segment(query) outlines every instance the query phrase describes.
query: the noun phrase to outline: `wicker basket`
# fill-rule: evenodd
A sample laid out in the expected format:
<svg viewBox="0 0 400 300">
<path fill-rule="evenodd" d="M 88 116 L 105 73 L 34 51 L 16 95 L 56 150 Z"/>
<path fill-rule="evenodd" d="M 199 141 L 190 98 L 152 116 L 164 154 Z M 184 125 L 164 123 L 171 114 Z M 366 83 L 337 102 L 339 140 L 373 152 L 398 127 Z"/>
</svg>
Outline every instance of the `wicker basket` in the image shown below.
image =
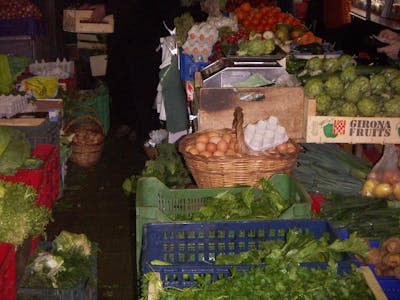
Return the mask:
<svg viewBox="0 0 400 300">
<path fill-rule="evenodd" d="M 64 131 L 67 134 L 71 134 L 76 133 L 80 130 L 90 130 L 101 134 L 102 138 L 100 142 L 92 144 L 78 144 L 73 141 L 71 146 L 72 152 L 70 159 L 76 164 L 83 167 L 90 167 L 96 165 L 101 157 L 103 149 L 105 136 L 103 127 L 98 119 L 88 115 L 80 115 L 82 116 L 77 116 L 70 119 L 65 126 Z"/>
<path fill-rule="evenodd" d="M 222 134 L 228 133 L 237 138 L 238 153 L 234 155 L 215 157 L 205 157 L 201 155 L 194 155 L 185 150 L 191 145 L 194 145 L 197 137 L 201 134 L 207 133 L 211 130 L 206 130 L 185 136 L 179 143 L 179 151 L 183 154 L 186 164 L 191 172 L 194 179 L 199 188 L 216 187 L 230 187 L 236 185 L 246 185 L 255 186 L 261 177 L 268 178 L 274 174 L 279 173 L 291 173 L 294 166 L 295 166 L 300 149 L 299 145 L 291 141 L 296 146 L 296 152 L 289 154 L 281 154 L 276 150 L 257 152 L 253 152 L 244 144 L 243 121 L 243 116 L 242 109 L 239 107 L 235 109 L 233 125 L 233 129 L 213 130 Z"/>
</svg>

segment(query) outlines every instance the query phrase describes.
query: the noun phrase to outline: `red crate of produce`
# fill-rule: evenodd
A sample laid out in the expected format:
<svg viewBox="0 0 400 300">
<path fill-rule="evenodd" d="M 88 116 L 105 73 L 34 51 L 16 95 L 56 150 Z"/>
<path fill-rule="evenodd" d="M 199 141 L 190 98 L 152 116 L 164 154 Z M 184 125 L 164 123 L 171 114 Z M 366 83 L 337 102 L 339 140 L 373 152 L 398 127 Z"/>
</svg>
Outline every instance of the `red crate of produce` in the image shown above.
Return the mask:
<svg viewBox="0 0 400 300">
<path fill-rule="evenodd" d="M 14 176 L 0 176 L 0 179 L 16 183 L 24 183 L 31 186 L 37 190 L 37 204 L 44 205 L 50 209 L 52 209 L 59 192 L 59 151 L 57 145 L 47 144 L 39 144 L 32 150 L 32 156 L 36 158 L 40 159 L 44 162 L 41 167 L 37 169 L 19 169 Z"/>
<path fill-rule="evenodd" d="M 19 169 L 14 176 L 0 176 L 0 179 L 16 183 L 24 183 L 31 186 L 37 190 L 37 197 L 36 204 L 45 206 L 51 210 L 54 205 L 59 193 L 59 180 L 60 175 L 59 166 L 59 150 L 58 146 L 51 144 L 39 144 L 32 150 L 32 156 L 36 158 L 40 159 L 44 162 L 41 167 L 37 169 Z M 32 240 L 32 247 L 31 252 L 35 253 L 40 237 L 34 237 Z"/>
<path fill-rule="evenodd" d="M 16 254 L 15 249 L 13 245 L 8 243 L 0 243 L 0 299 L 5 300 L 14 300 L 16 297 Z"/>
</svg>

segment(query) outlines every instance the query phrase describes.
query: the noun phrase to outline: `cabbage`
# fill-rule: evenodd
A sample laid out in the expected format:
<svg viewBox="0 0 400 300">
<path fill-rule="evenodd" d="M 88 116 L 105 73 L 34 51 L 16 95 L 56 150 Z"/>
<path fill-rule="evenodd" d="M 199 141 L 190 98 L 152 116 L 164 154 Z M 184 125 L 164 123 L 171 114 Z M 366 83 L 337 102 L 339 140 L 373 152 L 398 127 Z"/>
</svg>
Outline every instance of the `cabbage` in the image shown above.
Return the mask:
<svg viewBox="0 0 400 300">
<path fill-rule="evenodd" d="M 372 99 L 368 97 L 364 97 L 357 103 L 357 107 L 361 115 L 366 117 L 370 117 L 375 116 L 375 115 L 377 112 L 379 107 L 377 103 Z"/>
<path fill-rule="evenodd" d="M 307 82 L 304 87 L 304 91 L 307 97 L 313 98 L 322 93 L 323 91 L 324 84 L 321 79 L 313 78 L 308 81 Z"/>
<path fill-rule="evenodd" d="M 350 66 L 346 66 L 342 71 L 340 75 L 340 79 L 345 82 L 350 82 L 354 81 L 357 77 L 357 74 L 356 67 L 351 65 Z"/>
<path fill-rule="evenodd" d="M 243 41 L 239 43 L 239 50 L 237 51 L 237 55 L 242 56 L 248 55 L 249 56 L 262 56 L 270 54 L 275 50 L 275 42 L 271 39 L 264 39 L 257 37 L 255 39 Z"/>
<path fill-rule="evenodd" d="M 387 84 L 386 85 L 386 81 L 384 75 L 380 74 L 375 74 L 377 75 L 371 75 L 370 80 L 370 84 L 371 92 L 374 94 L 378 94 L 382 93 L 385 89 Z"/>
<path fill-rule="evenodd" d="M 53 248 L 58 252 L 71 253 L 77 251 L 84 256 L 91 256 L 91 244 L 86 235 L 84 234 L 80 234 L 72 233 L 67 231 L 63 231 L 53 240 Z"/>
<path fill-rule="evenodd" d="M 325 58 L 323 62 L 323 70 L 327 72 L 328 73 L 333 73 L 339 70 L 341 66 L 339 61 L 338 58 Z"/>
<path fill-rule="evenodd" d="M 340 80 L 339 76 L 330 76 L 326 82 L 324 83 L 324 87 L 326 92 L 330 97 L 335 98 L 339 98 L 343 95 L 344 89 L 344 85 L 342 81 Z"/>
<path fill-rule="evenodd" d="M 319 94 L 321 95 L 317 95 L 315 99 L 316 99 L 316 108 L 318 113 L 326 114 L 325 113 L 330 109 L 332 102 L 332 100 L 330 96 L 325 94 Z"/>
<path fill-rule="evenodd" d="M 395 97 L 389 100 L 384 103 L 384 112 L 385 116 L 392 117 L 400 117 L 400 96 L 395 96 Z"/>
</svg>

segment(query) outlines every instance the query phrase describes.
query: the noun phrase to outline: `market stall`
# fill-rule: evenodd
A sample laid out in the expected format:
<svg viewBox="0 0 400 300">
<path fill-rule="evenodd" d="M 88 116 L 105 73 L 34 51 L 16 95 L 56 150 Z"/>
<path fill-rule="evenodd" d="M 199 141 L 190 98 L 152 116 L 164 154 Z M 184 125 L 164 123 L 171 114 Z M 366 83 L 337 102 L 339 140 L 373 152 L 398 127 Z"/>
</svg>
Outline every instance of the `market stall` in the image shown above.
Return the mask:
<svg viewBox="0 0 400 300">
<path fill-rule="evenodd" d="M 323 286 L 326 297 L 346 297 L 338 294 L 338 285 L 352 286 L 351 281 L 357 280 L 358 291 L 347 290 L 353 299 L 396 299 L 400 293 L 395 261 L 387 259 L 398 250 L 386 248 L 399 237 L 397 195 L 399 149 L 399 112 L 396 82 L 399 71 L 394 61 L 384 65 L 363 65 L 357 57 L 348 55 L 309 31 L 301 19 L 268 3 L 228 2 L 230 6 L 217 8 L 229 12 L 224 15 L 214 12 L 205 23 L 193 24 L 188 17 L 185 24 L 180 17 L 176 27 L 180 44 L 181 72 L 188 96 L 193 131 L 178 141 L 173 156 L 154 157 L 148 161 L 142 174 L 133 176 L 124 182 L 125 193 L 136 193 L 136 247 L 138 272 L 142 274 L 141 289 L 146 299 L 188 298 L 204 294 L 235 299 L 251 294 L 269 298 L 279 297 L 296 298 L 301 293 L 305 293 L 304 280 L 295 281 L 308 272 L 319 279 L 315 286 L 306 289 L 316 291 Z M 324 252 L 321 242 L 329 249 L 341 249 L 331 273 L 339 278 L 325 277 L 333 260 L 321 254 L 305 256 L 309 246 Z M 311 233 L 317 242 L 303 243 L 295 250 L 291 248 L 293 228 Z M 311 229 L 325 219 L 337 235 L 324 241 Z M 303 256 L 297 261 L 302 263 L 301 271 L 278 268 L 271 273 L 269 269 L 295 258 L 298 250 Z M 383 155 L 379 163 L 368 161 L 365 153 L 371 148 Z M 164 173 L 154 165 L 161 163 L 171 166 Z M 347 254 L 351 257 L 351 267 L 344 272 Z M 164 142 L 157 146 L 159 155 L 165 155 Z M 277 176 L 286 176 L 295 183 L 277 180 Z M 275 278 L 272 274 L 281 273 L 297 275 Z M 257 283 L 255 278 L 270 282 L 272 286 Z M 300 281 L 298 288 L 286 289 Z M 331 282 L 335 282 L 333 290 L 327 288 Z M 280 239 L 281 246 L 272 246 Z M 310 291 L 310 298 L 318 297 Z M 300 186 L 301 193 L 293 186 Z M 292 213 L 284 213 L 289 208 Z"/>
<path fill-rule="evenodd" d="M 270 299 L 296 299 L 302 297 L 313 299 L 398 299 L 400 295 L 400 207 L 400 72 L 397 61 L 390 59 L 366 62 L 360 56 L 348 54 L 312 31 L 306 13 L 311 1 L 219 1 L 205 0 L 200 3 L 209 17 L 199 23 L 187 12 L 175 17 L 174 28 L 166 28 L 170 35 L 160 38 L 162 57 L 155 103 L 163 128 L 152 131 L 144 145 L 149 156 L 142 170 L 119 183 L 127 196 L 135 196 L 136 217 L 136 265 L 140 294 L 145 300 L 204 298 L 244 299 L 249 296 Z M 113 32 L 114 18 L 108 15 L 102 22 L 87 21 L 92 11 L 68 7 L 63 14 L 63 30 L 76 38 L 76 57 L 36 60 L 36 56 L 0 55 L 0 299 L 10 299 L 36 297 L 67 299 L 97 299 L 97 244 L 84 234 L 62 231 L 52 242 L 41 239 L 63 190 L 68 163 L 84 170 L 94 170 L 101 159 L 111 126 L 109 90 L 104 80 L 107 62 L 105 38 Z M 354 0 L 352 12 L 366 7 Z M 374 12 L 390 18 L 389 8 L 384 6 L 383 12 Z"/>
</svg>

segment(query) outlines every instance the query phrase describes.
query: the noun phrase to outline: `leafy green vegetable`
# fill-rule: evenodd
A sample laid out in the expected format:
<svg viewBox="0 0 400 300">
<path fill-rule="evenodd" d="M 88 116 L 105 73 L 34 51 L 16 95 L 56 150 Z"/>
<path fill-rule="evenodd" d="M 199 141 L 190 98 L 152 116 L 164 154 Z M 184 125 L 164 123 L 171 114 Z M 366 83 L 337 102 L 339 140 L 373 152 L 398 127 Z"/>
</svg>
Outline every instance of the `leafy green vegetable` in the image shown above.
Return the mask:
<svg viewBox="0 0 400 300">
<path fill-rule="evenodd" d="M 14 175 L 17 170 L 24 165 L 24 163 L 29 156 L 31 151 L 31 147 L 23 132 L 17 129 L 10 127 L 0 127 L 0 136 L 4 134 L 4 137 L 0 137 L 0 151 L 4 149 L 0 155 L 0 175 Z M 6 137 L 9 136 L 9 138 Z"/>
<path fill-rule="evenodd" d="M 24 184 L 7 182 L 0 180 L 0 241 L 14 244 L 16 246 L 22 245 L 23 241 L 28 238 L 34 236 L 39 235 L 44 233 L 45 227 L 51 219 L 50 211 L 45 206 L 38 206 L 35 204 L 36 198 L 36 191 L 31 187 Z"/>
<path fill-rule="evenodd" d="M 168 187 L 173 188 L 183 188 L 192 182 L 189 172 L 185 165 L 181 156 L 177 150 L 177 145 L 164 142 L 157 146 L 158 154 L 157 158 L 147 161 L 140 175 L 134 175 L 124 180 L 122 187 L 126 195 L 135 194 L 137 181 L 140 177 L 156 177 Z"/>
<path fill-rule="evenodd" d="M 227 255 L 217 255 L 215 264 L 268 264 L 272 260 L 279 260 L 290 261 L 295 263 L 312 262 L 338 262 L 343 259 L 343 253 L 352 253 L 365 258 L 368 254 L 368 248 L 363 239 L 359 237 L 356 233 L 352 233 L 348 240 L 342 240 L 336 239 L 331 244 L 329 234 L 325 234 L 319 239 L 315 239 L 313 235 L 309 233 L 303 232 L 298 229 L 294 228 L 288 230 L 283 245 L 281 241 L 269 241 L 262 243 L 259 248 L 237 254 Z"/>
<path fill-rule="evenodd" d="M 274 219 L 278 218 L 292 203 L 289 201 L 285 201 L 270 182 L 266 178 L 261 178 L 259 182 L 259 188 L 251 187 L 246 188 L 237 193 L 233 193 L 228 190 L 219 194 L 214 197 L 207 199 L 205 205 L 200 208 L 199 211 L 188 216 L 171 216 L 172 219 L 177 220 L 192 220 L 196 221 L 205 220 L 229 220 L 252 219 L 260 218 L 267 219 L 269 218 Z"/>
<path fill-rule="evenodd" d="M 331 193 L 327 195 L 321 210 L 319 217 L 326 219 L 335 227 L 340 228 L 345 228 L 352 232 L 356 232 L 362 237 L 371 239 L 382 240 L 391 236 L 396 236 L 400 235 L 400 209 L 388 207 L 385 199 L 377 199 L 369 197 L 363 197 L 359 195 L 340 195 Z"/>
<path fill-rule="evenodd" d="M 232 276 L 211 282 L 211 276 L 207 274 L 198 279 L 198 285 L 194 287 L 182 289 L 178 289 L 173 287 L 162 288 L 161 280 L 154 275 L 146 275 L 148 281 L 149 279 L 154 285 L 155 293 L 161 300 L 200 299 L 198 300 L 227 299 L 239 300 L 246 299 L 286 299 L 301 300 L 305 299 L 316 300 L 322 299 L 365 300 L 371 300 L 375 298 L 369 289 L 361 273 L 353 269 L 353 272 L 342 274 L 338 274 L 336 264 L 330 264 L 327 269 L 312 269 L 304 268 L 290 262 L 286 262 L 281 260 L 276 260 L 264 268 L 253 268 L 246 272 L 242 272 L 235 270 L 230 271 Z"/>
<path fill-rule="evenodd" d="M 52 244 L 44 249 L 39 250 L 34 259 L 27 267 L 27 278 L 23 283 L 23 287 L 58 288 L 72 288 L 89 279 L 89 284 L 92 284 L 96 279 L 93 273 L 93 268 L 96 258 L 97 248 L 88 239 L 85 234 L 77 234 L 65 231 L 62 231 L 60 235 L 56 237 Z"/>
</svg>

